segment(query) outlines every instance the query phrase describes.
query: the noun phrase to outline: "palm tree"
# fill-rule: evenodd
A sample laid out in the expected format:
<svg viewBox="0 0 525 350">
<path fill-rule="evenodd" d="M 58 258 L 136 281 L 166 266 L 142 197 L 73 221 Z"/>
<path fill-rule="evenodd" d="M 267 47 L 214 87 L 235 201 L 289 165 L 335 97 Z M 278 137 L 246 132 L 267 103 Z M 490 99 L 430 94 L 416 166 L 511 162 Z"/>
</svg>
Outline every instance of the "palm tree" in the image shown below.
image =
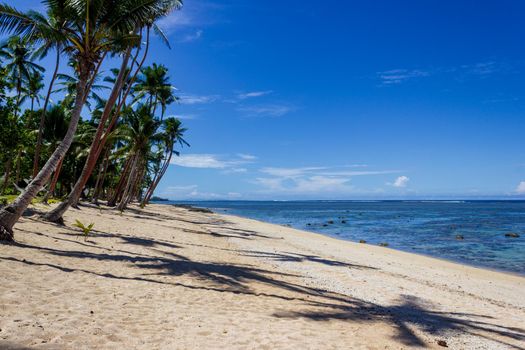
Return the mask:
<svg viewBox="0 0 525 350">
<path fill-rule="evenodd" d="M 42 145 L 43 131 L 46 113 L 49 101 L 60 66 L 60 60 L 63 48 L 67 43 L 67 30 L 69 14 L 67 12 L 69 8 L 60 6 L 49 6 L 47 16 L 35 16 L 35 20 L 39 20 L 43 23 L 39 27 L 52 29 L 48 32 L 42 33 L 37 32 L 37 37 L 32 40 L 44 42 L 37 51 L 35 56 L 41 59 L 47 55 L 49 51 L 54 49 L 55 53 L 55 67 L 48 88 L 41 113 L 40 118 L 37 140 L 33 162 L 33 168 L 32 175 L 33 179 L 37 175 L 39 168 L 40 154 Z"/>
<path fill-rule="evenodd" d="M 40 91 L 43 87 L 43 78 L 42 74 L 37 71 L 33 71 L 25 80 L 25 85 L 22 89 L 23 96 L 17 98 L 19 104 L 27 98 L 31 99 L 30 100 L 30 108 L 31 114 L 27 118 L 25 122 L 25 129 L 28 129 L 29 129 L 30 124 L 33 117 L 34 105 L 35 99 L 40 106 L 40 97 L 41 99 Z M 17 153 L 16 160 L 15 182 L 17 185 L 20 181 L 21 175 L 21 165 L 23 156 L 24 148 L 28 148 L 28 142 L 23 142 L 20 146 Z M 29 136 L 28 130 L 24 132 L 24 136 Z"/>
<path fill-rule="evenodd" d="M 161 167 L 157 167 L 157 170 L 149 188 L 146 193 L 141 204 L 143 207 L 148 203 L 160 181 L 166 172 L 169 166 L 173 153 L 179 156 L 179 153 L 173 149 L 177 142 L 182 147 L 185 145 L 190 146 L 183 137 L 187 129 L 182 127 L 180 120 L 171 117 L 164 120 L 164 128 L 163 141 L 165 145 L 164 151 L 166 155 L 163 165 Z"/>
<path fill-rule="evenodd" d="M 36 101 L 40 107 L 40 100 L 42 99 L 42 95 L 40 93 L 44 86 L 42 73 L 37 72 L 32 73 L 27 81 L 26 87 L 24 91 L 27 98 L 29 98 L 31 102 L 30 107 L 31 112 L 35 111 L 34 110 L 34 102 Z"/>
<path fill-rule="evenodd" d="M 127 182 L 121 201 L 117 207 L 120 210 L 124 210 L 133 197 L 134 189 L 137 183 L 142 177 L 140 173 L 145 165 L 146 158 L 150 150 L 151 142 L 161 141 L 162 134 L 157 132 L 161 122 L 154 119 L 147 105 L 141 105 L 135 110 L 130 110 L 125 117 L 125 123 L 122 128 L 122 133 L 130 148 L 131 162 L 131 167 Z"/>
<path fill-rule="evenodd" d="M 131 67 L 128 71 L 128 62 L 131 57 L 131 46 L 128 46 L 122 56 L 122 61 L 116 81 L 107 101 L 100 119 L 98 127 L 90 149 L 90 153 L 85 163 L 81 174 L 74 186 L 67 199 L 45 215 L 44 218 L 49 221 L 56 222 L 60 222 L 64 213 L 71 206 L 76 206 L 80 198 L 80 196 L 91 175 L 104 148 L 109 135 L 118 121 L 122 108 L 125 103 L 132 86 L 146 58 L 149 47 L 150 29 L 153 28 L 155 32 L 165 39 L 165 37 L 162 32 L 153 22 L 171 10 L 180 8 L 182 5 L 182 0 L 148 0 L 151 2 L 159 2 L 165 13 L 151 13 L 149 18 L 135 26 L 134 32 L 140 32 L 140 39 L 144 28 L 146 33 L 146 42 L 142 58 L 139 63 L 137 59 L 141 48 L 139 44 L 131 63 Z M 125 82 L 129 85 L 123 95 L 120 93 Z M 136 63 L 137 66 L 135 72 L 128 81 L 129 75 Z M 115 104 L 120 95 L 120 101 L 116 106 Z M 133 0 L 136 1 L 147 1 L 145 0 Z"/>
<path fill-rule="evenodd" d="M 162 114 L 161 119 L 162 121 L 166 105 L 175 101 L 177 99 L 173 94 L 173 88 L 169 82 L 168 69 L 163 65 L 158 65 L 154 62 L 153 65 L 143 68 L 141 74 L 138 78 L 136 84 L 133 88 L 135 95 L 136 93 L 135 101 L 143 101 L 148 105 L 152 114 L 155 115 L 158 104 L 162 102 Z"/>
<path fill-rule="evenodd" d="M 102 1 L 46 0 L 44 3 L 50 13 L 57 10 L 61 7 L 64 13 L 68 13 L 64 52 L 78 62 L 77 73 L 79 80 L 76 89 L 76 96 L 68 130 L 63 140 L 48 160 L 44 166 L 15 201 L 0 211 L 0 239 L 13 240 L 13 227 L 32 200 L 42 188 L 68 150 L 71 144 L 78 125 L 86 93 L 90 90 L 89 83 L 91 78 L 96 75 L 98 68 L 108 52 L 115 49 L 113 45 L 118 37 L 121 42 L 124 37 L 136 43 L 136 35 L 131 34 L 146 23 L 167 14 L 180 1 L 156 0 L 124 0 Z M 53 36 L 58 36 L 55 30 L 40 19 L 45 16 L 34 11 L 22 12 L 7 4 L 0 4 L 0 33 L 10 32 L 23 38 L 36 38 L 40 40 L 44 37 L 54 40 Z"/>
<path fill-rule="evenodd" d="M 64 136 L 67 132 L 69 122 L 65 108 L 61 104 L 57 104 L 46 111 L 44 126 L 42 131 L 43 141 L 49 145 L 49 149 L 55 149 Z M 42 202 L 47 203 L 48 198 L 53 195 L 61 170 L 64 158 L 62 158 L 59 162 L 50 181 L 50 185 L 46 194 Z"/>
<path fill-rule="evenodd" d="M 32 49 L 28 41 L 23 39 L 19 36 L 12 36 L 0 46 L 0 57 L 8 61 L 5 67 L 8 72 L 11 72 L 11 79 L 17 93 L 17 107 L 19 107 L 22 102 L 23 82 L 31 80 L 31 75 L 33 75 L 37 72 L 43 72 L 44 68 L 32 61 Z M 15 116 L 17 112 L 15 109 Z"/>
<path fill-rule="evenodd" d="M 62 103 L 69 108 L 72 108 L 75 99 L 76 93 L 76 87 L 80 78 L 74 74 L 57 73 L 57 80 L 61 81 L 57 83 L 58 87 L 52 91 L 55 93 L 65 93 L 65 97 Z M 92 106 L 91 104 L 92 100 L 98 103 L 103 100 L 101 96 L 96 92 L 108 89 L 108 87 L 103 85 L 97 84 L 97 81 L 99 81 L 99 75 L 92 77 L 91 85 L 91 89 L 89 93 L 84 102 L 87 107 L 90 111 Z M 75 67 L 71 63 L 70 66 Z"/>
</svg>

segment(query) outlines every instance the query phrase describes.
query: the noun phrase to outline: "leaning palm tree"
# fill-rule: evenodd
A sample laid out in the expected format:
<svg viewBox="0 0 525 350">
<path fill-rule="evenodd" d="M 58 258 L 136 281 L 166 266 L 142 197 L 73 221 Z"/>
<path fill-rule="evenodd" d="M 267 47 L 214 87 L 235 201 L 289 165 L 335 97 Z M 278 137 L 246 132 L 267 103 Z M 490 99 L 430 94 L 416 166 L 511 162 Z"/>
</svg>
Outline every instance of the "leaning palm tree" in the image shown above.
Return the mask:
<svg viewBox="0 0 525 350">
<path fill-rule="evenodd" d="M 36 36 L 33 37 L 33 41 L 43 42 L 34 54 L 40 59 L 46 56 L 50 50 L 55 50 L 55 64 L 53 73 L 48 87 L 40 117 L 39 127 L 33 162 L 33 166 L 32 177 L 34 178 L 37 174 L 39 169 L 40 155 L 43 139 L 43 131 L 46 113 L 47 109 L 60 66 L 60 61 L 63 49 L 67 43 L 67 37 L 68 19 L 71 15 L 67 12 L 72 8 L 63 6 L 49 6 L 47 16 L 34 16 L 34 19 L 43 23 L 39 24 L 41 28 L 50 28 L 45 32 L 36 32 Z"/>
<path fill-rule="evenodd" d="M 111 1 L 91 0 L 82 1 L 74 0 L 45 0 L 44 5 L 51 11 L 60 7 L 68 14 L 64 52 L 78 62 L 77 73 L 79 79 L 76 89 L 75 103 L 72 111 L 68 130 L 64 138 L 43 167 L 14 202 L 0 211 L 0 239 L 7 240 L 13 240 L 13 227 L 32 200 L 42 188 L 70 147 L 78 124 L 84 103 L 84 97 L 90 89 L 89 85 L 91 77 L 96 76 L 98 68 L 109 51 L 113 49 L 117 37 L 122 42 L 125 37 L 130 44 L 136 45 L 137 37 L 133 34 L 136 28 L 151 20 L 167 14 L 172 7 L 174 0 L 115 0 Z M 26 39 L 59 36 L 54 29 L 44 23 L 40 19 L 43 15 L 34 11 L 22 12 L 7 4 L 0 4 L 0 34 L 7 32 L 12 33 Z"/>
<path fill-rule="evenodd" d="M 80 198 L 80 196 L 92 173 L 103 150 L 110 134 L 117 122 L 132 86 L 145 61 L 149 47 L 150 30 L 152 29 L 164 39 L 166 38 L 154 22 L 162 16 L 174 9 L 179 9 L 182 5 L 182 0 L 148 0 L 150 4 L 156 3 L 163 11 L 156 13 L 150 13 L 148 17 L 140 23 L 137 23 L 134 30 L 141 38 L 144 30 L 146 38 L 144 51 L 140 60 L 138 58 L 141 49 L 140 44 L 137 48 L 133 58 L 130 45 L 122 53 L 122 61 L 116 81 L 103 109 L 95 136 L 93 139 L 89 155 L 86 160 L 81 174 L 66 200 L 44 215 L 45 220 L 56 222 L 61 222 L 63 214 L 72 206 L 76 207 Z M 120 93 L 125 83 L 128 85 L 124 94 Z M 128 70 L 128 61 L 131 59 L 130 69 Z M 135 1 L 147 1 L 145 0 L 132 0 Z M 135 70 L 133 74 L 129 73 Z"/>
<path fill-rule="evenodd" d="M 67 132 L 69 121 L 65 108 L 60 104 L 56 104 L 46 111 L 42 136 L 43 136 L 43 144 L 47 144 L 49 149 L 54 150 Z M 50 181 L 48 190 L 43 199 L 43 203 L 47 203 L 49 197 L 53 195 L 58 181 L 64 159 L 62 158 L 59 162 Z"/>
</svg>

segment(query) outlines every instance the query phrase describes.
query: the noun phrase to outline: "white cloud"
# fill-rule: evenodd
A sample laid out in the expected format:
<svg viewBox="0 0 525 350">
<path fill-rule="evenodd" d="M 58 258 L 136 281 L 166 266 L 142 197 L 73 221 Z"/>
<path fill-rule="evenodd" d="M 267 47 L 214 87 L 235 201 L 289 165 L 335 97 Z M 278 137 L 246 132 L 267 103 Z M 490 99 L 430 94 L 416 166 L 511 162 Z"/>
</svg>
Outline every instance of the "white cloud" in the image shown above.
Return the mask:
<svg viewBox="0 0 525 350">
<path fill-rule="evenodd" d="M 246 160 L 255 160 L 258 158 L 255 156 L 250 154 L 238 153 L 237 155 L 238 157 L 243 159 Z"/>
<path fill-rule="evenodd" d="M 349 191 L 352 187 L 345 185 L 351 180 L 348 178 L 331 177 L 323 176 L 313 176 L 311 177 L 298 179 L 294 191 L 300 193 L 304 193 L 328 191 L 332 192 L 337 191 Z"/>
<path fill-rule="evenodd" d="M 194 32 L 189 34 L 184 35 L 179 41 L 179 42 L 186 43 L 195 41 L 201 38 L 203 34 L 203 30 L 198 30 Z"/>
<path fill-rule="evenodd" d="M 188 15 L 187 11 L 172 11 L 169 15 L 159 20 L 156 24 L 165 32 L 170 33 L 177 29 L 190 26 L 194 24 L 194 21 L 192 17 Z"/>
<path fill-rule="evenodd" d="M 268 167 L 259 169 L 260 172 L 270 176 L 255 178 L 254 183 L 264 188 L 265 191 L 274 192 L 285 193 L 298 195 L 303 194 L 320 194 L 329 193 L 346 194 L 354 192 L 355 188 L 349 184 L 352 177 L 356 176 L 375 175 L 390 174 L 398 171 L 387 170 L 383 171 L 351 171 L 343 169 L 353 166 L 346 166 L 344 167 L 304 167 L 290 168 Z"/>
<path fill-rule="evenodd" d="M 525 194 L 525 181 L 521 181 L 518 185 L 516 189 L 516 193 L 521 194 Z"/>
<path fill-rule="evenodd" d="M 290 106 L 286 105 L 272 104 L 267 105 L 247 106 L 242 106 L 236 109 L 247 117 L 262 117 L 266 116 L 273 117 L 279 117 L 284 115 L 294 110 L 294 108 Z"/>
<path fill-rule="evenodd" d="M 190 105 L 201 104 L 205 104 L 215 102 L 220 97 L 217 95 L 196 95 L 186 94 L 182 94 L 180 95 L 179 96 L 180 100 L 179 101 L 180 104 Z"/>
<path fill-rule="evenodd" d="M 383 85 L 390 85 L 399 84 L 407 81 L 413 79 L 417 78 L 426 77 L 430 75 L 430 73 L 425 71 L 419 70 L 395 69 L 394 70 L 390 70 L 376 73 L 377 74 Z"/>
<path fill-rule="evenodd" d="M 332 171 L 319 173 L 322 175 L 331 176 L 358 176 L 375 175 L 390 174 L 395 173 L 399 173 L 399 171 L 397 170 L 386 170 L 382 171 Z"/>
<path fill-rule="evenodd" d="M 229 192 L 224 194 L 211 192 L 200 191 L 198 185 L 188 185 L 184 186 L 169 186 L 159 193 L 163 197 L 173 198 L 187 200 L 192 200 L 227 199 L 237 199 L 242 197 L 242 194 L 235 192 Z"/>
<path fill-rule="evenodd" d="M 289 168 L 283 168 L 269 167 L 260 169 L 260 172 L 270 175 L 278 177 L 288 178 L 292 178 L 305 175 L 307 173 L 317 170 L 322 170 L 327 168 L 323 167 L 311 167 Z"/>
<path fill-rule="evenodd" d="M 232 168 L 225 170 L 222 172 L 223 174 L 240 173 L 245 173 L 249 170 L 246 168 Z"/>
<path fill-rule="evenodd" d="M 406 187 L 408 183 L 410 180 L 410 178 L 406 176 L 399 176 L 391 185 L 395 187 L 402 188 Z"/>
<path fill-rule="evenodd" d="M 226 168 L 228 164 L 224 161 L 219 160 L 216 155 L 208 154 L 186 154 L 178 156 L 172 159 L 171 163 L 177 165 L 185 167 L 194 168 L 212 168 L 219 169 Z"/>
<path fill-rule="evenodd" d="M 253 159 L 237 158 L 227 158 L 212 154 L 184 154 L 172 159 L 171 164 L 178 165 L 183 167 L 194 168 L 225 169 L 226 169 L 230 172 L 245 172 L 248 170 L 238 166 L 253 162 Z"/>
<path fill-rule="evenodd" d="M 244 93 L 241 93 L 237 95 L 237 98 L 243 100 L 249 98 L 259 97 L 267 95 L 272 93 L 274 91 L 270 90 L 265 90 L 267 91 L 256 91 Z"/>
</svg>

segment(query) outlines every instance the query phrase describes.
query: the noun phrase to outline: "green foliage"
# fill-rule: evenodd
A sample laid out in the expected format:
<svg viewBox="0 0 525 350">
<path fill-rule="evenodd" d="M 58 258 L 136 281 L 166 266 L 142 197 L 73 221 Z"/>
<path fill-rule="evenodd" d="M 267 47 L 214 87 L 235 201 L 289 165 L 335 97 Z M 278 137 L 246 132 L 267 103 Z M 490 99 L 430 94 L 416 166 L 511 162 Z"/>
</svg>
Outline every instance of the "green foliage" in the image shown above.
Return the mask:
<svg viewBox="0 0 525 350">
<path fill-rule="evenodd" d="M 90 223 L 89 225 L 85 225 L 77 219 L 73 225 L 81 229 L 83 233 L 85 239 L 86 241 L 89 234 L 92 230 L 94 226 L 94 223 Z"/>
<path fill-rule="evenodd" d="M 17 197 L 17 195 L 4 195 L 0 196 L 0 204 L 3 205 L 7 205 L 13 202 Z"/>
</svg>

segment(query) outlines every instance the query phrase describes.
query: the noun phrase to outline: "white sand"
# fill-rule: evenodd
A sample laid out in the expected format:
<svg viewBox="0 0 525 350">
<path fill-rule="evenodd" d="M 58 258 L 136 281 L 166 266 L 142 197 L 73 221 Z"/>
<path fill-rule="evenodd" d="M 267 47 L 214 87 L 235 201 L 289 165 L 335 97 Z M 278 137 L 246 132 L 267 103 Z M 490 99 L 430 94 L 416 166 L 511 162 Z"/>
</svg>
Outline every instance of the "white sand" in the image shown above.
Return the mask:
<svg viewBox="0 0 525 350">
<path fill-rule="evenodd" d="M 64 227 L 39 221 L 36 216 L 26 217 L 16 227 L 17 245 L 0 247 L 0 349 L 40 348 L 45 349 L 361 349 L 441 348 L 437 341 L 443 340 L 452 349 L 525 349 L 525 278 L 466 266 L 385 248 L 336 240 L 319 235 L 232 216 L 200 213 L 166 206 L 152 205 L 144 211 L 134 209 L 121 215 L 113 210 L 88 208 L 68 211 Z M 85 241 L 78 229 L 70 227 L 76 218 L 87 224 L 94 221 L 96 232 Z"/>
</svg>

